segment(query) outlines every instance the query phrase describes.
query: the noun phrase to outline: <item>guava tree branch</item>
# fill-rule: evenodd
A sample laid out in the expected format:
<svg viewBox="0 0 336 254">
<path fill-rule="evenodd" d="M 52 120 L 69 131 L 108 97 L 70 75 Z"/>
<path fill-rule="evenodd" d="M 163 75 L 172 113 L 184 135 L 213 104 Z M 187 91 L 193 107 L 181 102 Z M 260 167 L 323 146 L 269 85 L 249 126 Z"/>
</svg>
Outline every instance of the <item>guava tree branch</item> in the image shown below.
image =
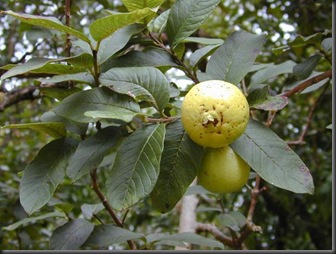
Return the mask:
<svg viewBox="0 0 336 254">
<path fill-rule="evenodd" d="M 0 101 L 0 112 L 2 112 L 7 108 L 20 102 L 26 100 L 34 100 L 41 97 L 39 96 L 41 95 L 35 95 L 34 92 L 39 88 L 34 86 L 30 86 L 24 88 L 18 89 L 10 93 L 0 92 L 1 96 Z"/>
<path fill-rule="evenodd" d="M 327 78 L 332 78 L 332 71 L 331 69 L 323 73 L 305 81 L 301 83 L 292 89 L 284 92 L 281 94 L 280 95 L 288 97 L 302 91 L 308 87 L 321 81 Z"/>
<path fill-rule="evenodd" d="M 118 218 L 112 208 L 108 201 L 100 189 L 98 183 L 97 174 L 97 170 L 96 168 L 92 170 L 91 170 L 90 174 L 92 181 L 92 188 L 98 196 L 105 208 L 117 226 L 124 228 L 124 224 L 123 221 Z M 127 242 L 131 250 L 136 250 L 137 248 L 134 242 L 135 241 L 129 240 Z"/>
<path fill-rule="evenodd" d="M 305 144 L 305 143 L 304 139 L 307 133 L 311 122 L 316 108 L 318 103 L 320 102 L 321 98 L 324 94 L 326 91 L 328 87 L 328 85 L 325 85 L 325 86 L 318 98 L 315 100 L 309 111 L 308 118 L 307 122 L 300 136 L 297 140 L 293 141 L 286 142 L 290 145 L 298 145 Z"/>
</svg>

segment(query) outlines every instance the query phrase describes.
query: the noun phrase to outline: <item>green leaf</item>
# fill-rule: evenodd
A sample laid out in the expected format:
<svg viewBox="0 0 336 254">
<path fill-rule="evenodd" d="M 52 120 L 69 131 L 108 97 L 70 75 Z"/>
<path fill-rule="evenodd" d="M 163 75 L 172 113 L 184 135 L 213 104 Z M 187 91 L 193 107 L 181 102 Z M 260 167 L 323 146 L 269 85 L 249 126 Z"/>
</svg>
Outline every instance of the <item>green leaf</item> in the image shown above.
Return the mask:
<svg viewBox="0 0 336 254">
<path fill-rule="evenodd" d="M 296 64 L 296 63 L 290 60 L 289 60 L 277 65 L 272 65 L 266 68 L 264 68 L 258 71 L 251 77 L 251 81 L 249 87 L 250 90 L 254 89 L 257 85 L 263 84 L 266 81 L 271 78 L 276 77 L 282 74 L 288 73 L 292 73 L 293 72 L 293 68 Z"/>
<path fill-rule="evenodd" d="M 88 238 L 93 230 L 94 229 L 94 225 L 88 221 L 84 219 L 74 219 L 76 220 L 71 220 L 63 225 L 57 228 L 53 233 L 50 238 L 50 249 L 55 250 L 74 250 L 79 249 Z"/>
<path fill-rule="evenodd" d="M 285 141 L 275 134 L 272 130 L 251 119 L 244 134 L 230 145 L 236 153 L 237 153 L 266 181 L 275 186 L 297 193 L 305 193 L 314 194 L 314 187 L 313 180 L 308 168 L 296 153 L 289 147 Z"/>
<path fill-rule="evenodd" d="M 53 112 L 52 111 L 48 111 L 41 115 L 41 121 L 46 122 L 59 122 L 64 124 L 66 129 L 69 131 L 79 135 L 84 135 L 86 132 L 88 128 L 88 124 L 86 123 L 81 123 L 73 121 L 69 119 L 58 116 Z"/>
<path fill-rule="evenodd" d="M 125 46 L 133 35 L 138 33 L 142 31 L 145 27 L 144 25 L 134 24 L 129 25 L 118 30 L 108 37 L 101 41 L 98 51 L 97 57 L 99 65 L 100 64 L 102 64 Z"/>
<path fill-rule="evenodd" d="M 131 67 L 129 68 L 113 68 L 103 74 L 100 78 L 100 83 L 109 87 L 109 88 L 118 93 L 127 94 L 135 99 L 137 102 L 144 101 L 148 102 L 156 108 L 161 113 L 167 105 L 169 101 L 170 95 L 170 85 L 164 74 L 157 69 L 150 67 Z"/>
<path fill-rule="evenodd" d="M 133 11 L 145 8 L 145 7 L 154 8 L 159 6 L 165 1 L 163 0 L 122 0 L 123 3 L 126 7 L 129 12 Z"/>
<path fill-rule="evenodd" d="M 173 49 L 183 40 L 189 36 L 200 27 L 213 11 L 216 7 L 219 4 L 220 0 L 196 0 L 192 1 L 186 0 L 177 0 L 171 8 L 168 19 L 166 28 L 169 41 L 170 44 Z"/>
<path fill-rule="evenodd" d="M 89 123 L 95 120 L 94 117 L 99 118 L 99 112 L 110 112 L 113 114 L 113 118 L 128 121 L 132 120 L 130 116 L 133 116 L 140 111 L 139 105 L 130 99 L 128 96 L 117 94 L 110 90 L 106 87 L 101 87 L 83 91 L 74 94 L 67 97 L 57 106 L 52 110 L 55 114 L 62 117 L 67 118 L 73 121 L 84 123 Z"/>
<path fill-rule="evenodd" d="M 279 110 L 285 107 L 288 103 L 288 99 L 286 96 L 282 96 L 278 95 L 279 96 L 270 96 L 268 86 L 265 86 L 261 88 L 257 88 L 253 90 L 250 93 L 247 98 L 250 108 L 260 109 L 268 111 L 274 111 Z"/>
<path fill-rule="evenodd" d="M 236 211 L 230 211 L 229 213 L 221 214 L 217 217 L 218 220 L 221 225 L 229 228 L 237 232 L 239 232 L 246 224 L 247 220 L 245 216 L 241 213 Z"/>
<path fill-rule="evenodd" d="M 90 43 L 90 40 L 83 33 L 76 30 L 68 26 L 62 24 L 61 21 L 54 17 L 49 17 L 34 15 L 18 13 L 16 13 L 12 11 L 2 11 L 1 13 L 7 14 L 12 16 L 20 20 L 21 21 L 29 24 L 38 26 L 43 27 L 48 29 L 52 29 L 72 35 L 80 39 L 89 43 Z"/>
<path fill-rule="evenodd" d="M 148 25 L 148 30 L 153 33 L 156 33 L 161 34 L 164 30 L 166 26 L 168 18 L 170 12 L 170 8 L 162 13 L 157 17 L 151 21 Z"/>
<path fill-rule="evenodd" d="M 107 180 L 106 184 L 107 192 L 107 197 L 114 209 L 119 210 L 130 207 L 146 196 L 151 192 L 155 185 L 158 177 L 164 138 L 165 136 L 165 124 L 154 124 L 135 131 L 127 138 L 123 142 L 119 148 L 112 169 L 111 174 Z"/>
<path fill-rule="evenodd" d="M 95 226 L 95 227 L 92 233 L 88 239 L 85 244 L 85 246 L 90 245 L 97 246 L 101 248 L 107 248 L 112 245 L 115 244 L 123 243 L 129 240 L 133 240 L 138 239 L 143 237 L 143 235 L 138 233 L 135 233 L 129 230 L 112 225 L 98 225 L 100 226 Z"/>
<path fill-rule="evenodd" d="M 184 242 L 201 246 L 204 246 L 216 249 L 224 249 L 224 245 L 221 242 L 205 237 L 199 235 L 191 232 L 181 232 L 183 233 L 171 234 L 173 235 L 165 234 L 153 234 L 146 236 L 147 242 L 153 243 L 154 242 L 158 242 L 164 244 L 165 240 L 169 245 L 174 245 L 183 246 Z"/>
<path fill-rule="evenodd" d="M 120 57 L 110 59 L 105 63 L 106 67 L 103 66 L 102 72 L 106 71 L 114 67 L 143 67 L 148 66 L 159 67 L 163 67 L 167 66 L 172 67 L 178 67 L 177 63 L 174 60 L 170 54 L 163 50 L 153 47 L 148 47 L 141 51 L 132 51 Z"/>
<path fill-rule="evenodd" d="M 178 201 L 180 200 L 187 189 L 196 176 L 196 173 L 201 163 L 203 152 L 203 148 L 197 145 L 192 141 L 190 139 L 184 130 L 180 121 L 175 121 L 167 126 L 166 135 L 160 168 L 160 174 L 157 182 L 151 196 L 152 203 L 155 208 L 162 213 L 165 213 L 173 209 Z"/>
<path fill-rule="evenodd" d="M 319 62 L 322 57 L 321 55 L 313 55 L 303 62 L 298 64 L 293 67 L 293 74 L 299 79 L 305 79 L 310 76 L 313 71 Z"/>
<path fill-rule="evenodd" d="M 69 158 L 75 149 L 75 145 L 73 141 L 64 139 L 58 139 L 52 141 L 43 147 L 38 153 L 32 162 L 25 168 L 20 184 L 20 201 L 22 206 L 27 213 L 31 214 L 46 204 L 50 199 L 58 186 L 63 180 L 65 175 L 65 171 Z"/>
<path fill-rule="evenodd" d="M 1 80 L 3 80 L 11 77 L 30 72 L 35 70 L 39 73 L 44 73 L 51 74 L 55 72 L 52 68 L 56 66 L 50 65 L 52 63 L 64 61 L 78 66 L 73 66 L 63 65 L 63 68 L 67 71 L 60 74 L 67 74 L 74 73 L 73 70 L 78 70 L 77 72 L 86 70 L 84 68 L 90 68 L 93 62 L 91 54 L 83 53 L 82 54 L 72 57 L 54 59 L 46 58 L 31 58 L 25 63 L 14 67 L 9 70 L 1 76 Z M 80 68 L 79 70 L 76 68 Z M 51 73 L 49 71 L 50 69 Z"/>
<path fill-rule="evenodd" d="M 230 36 L 227 39 L 214 53 L 211 57 L 207 65 L 206 69 L 206 73 L 209 78 L 213 79 L 217 79 L 226 81 L 236 85 L 242 80 L 252 67 L 255 60 L 262 48 L 263 44 L 265 40 L 265 36 L 261 35 L 255 35 L 242 30 L 239 31 L 235 32 Z"/>
<path fill-rule="evenodd" d="M 70 160 L 66 170 L 67 175 L 74 181 L 78 180 L 83 176 L 89 173 L 91 169 L 97 168 L 102 161 L 107 152 L 119 142 L 121 135 L 117 128 L 113 127 L 106 127 L 98 132 L 94 135 L 89 137 L 83 141 L 79 143 L 78 147 L 73 155 Z"/>
<path fill-rule="evenodd" d="M 42 83 L 59 83 L 67 81 L 73 81 L 77 83 L 82 83 L 86 84 L 93 85 L 95 81 L 93 76 L 88 72 L 84 72 L 80 73 L 70 74 L 60 75 L 56 75 L 48 79 L 39 79 L 38 81 Z"/>
<path fill-rule="evenodd" d="M 327 38 L 323 40 L 321 44 L 321 45 L 325 52 L 331 52 L 332 50 L 333 42 L 333 38 Z"/>
<path fill-rule="evenodd" d="M 65 127 L 63 123 L 55 122 L 40 122 L 36 123 L 18 124 L 11 124 L 6 126 L 0 127 L 6 129 L 11 129 L 15 128 L 20 129 L 30 129 L 40 131 L 45 133 L 55 138 L 61 138 L 66 136 L 66 131 Z"/>
<path fill-rule="evenodd" d="M 135 23 L 142 23 L 145 18 L 151 16 L 156 13 L 151 10 L 148 6 L 147 8 L 136 10 L 132 12 L 126 13 L 115 13 L 102 18 L 96 20 L 90 25 L 89 29 L 92 36 L 95 40 L 99 42 L 106 38 L 115 32 L 119 29 L 125 26 Z"/>
<path fill-rule="evenodd" d="M 104 205 L 101 203 L 97 203 L 99 204 L 85 204 L 81 205 L 81 210 L 84 216 L 87 220 L 91 220 L 93 216 L 99 212 L 104 209 Z"/>
<path fill-rule="evenodd" d="M 210 45 L 201 48 L 192 53 L 189 60 L 190 60 L 190 65 L 195 67 L 201 61 L 213 53 L 220 45 Z"/>
<path fill-rule="evenodd" d="M 24 226 L 31 223 L 33 224 L 37 221 L 42 220 L 53 217 L 61 217 L 65 218 L 67 217 L 65 213 L 64 212 L 54 211 L 56 212 L 52 212 L 44 214 L 39 216 L 33 217 L 25 218 L 10 225 L 5 227 L 1 227 L 5 230 L 7 230 L 11 231 L 16 229 L 21 226 Z"/>
</svg>

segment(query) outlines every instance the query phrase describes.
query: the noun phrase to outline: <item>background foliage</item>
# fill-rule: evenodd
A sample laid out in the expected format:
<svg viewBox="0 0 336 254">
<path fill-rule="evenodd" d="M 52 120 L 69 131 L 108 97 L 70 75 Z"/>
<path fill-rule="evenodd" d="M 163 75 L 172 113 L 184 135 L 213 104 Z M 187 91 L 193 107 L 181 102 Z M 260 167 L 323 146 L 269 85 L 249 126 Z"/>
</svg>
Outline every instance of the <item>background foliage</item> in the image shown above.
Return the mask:
<svg viewBox="0 0 336 254">
<path fill-rule="evenodd" d="M 158 11 L 163 19 L 151 24 L 152 34 L 139 34 L 144 28 L 133 23 L 138 20 L 151 20 L 155 15 L 150 10 L 131 4 L 142 1 L 71 1 L 71 20 L 67 15 L 64 1 L 40 0 L 30 4 L 25 1 L 1 1 L 0 10 L 15 12 L 0 15 L 0 73 L 2 77 L 0 96 L 0 126 L 12 126 L 0 129 L 0 227 L 1 249 L 74 249 L 74 244 L 83 249 L 126 249 L 133 246 L 132 239 L 137 239 L 136 244 L 138 249 L 173 249 L 183 241 L 194 244 L 193 249 L 243 248 L 261 250 L 307 249 L 312 250 L 332 249 L 332 170 L 331 166 L 332 150 L 331 116 L 332 110 L 331 81 L 331 1 L 287 1 L 257 0 L 245 2 L 227 0 L 221 1 L 201 1 L 203 14 L 193 17 L 192 24 L 203 24 L 190 34 L 179 33 L 177 20 L 168 20 L 166 30 L 161 30 L 166 10 L 189 1 L 147 1 L 155 5 L 162 2 Z M 314 195 L 295 193 L 284 189 L 284 183 L 279 187 L 261 179 L 260 189 L 267 188 L 254 198 L 258 201 L 253 214 L 254 232 L 246 231 L 245 218 L 251 207 L 251 188 L 257 184 L 254 174 L 241 192 L 219 196 L 206 192 L 198 186 L 191 186 L 184 195 L 197 194 L 199 201 L 196 211 L 198 222 L 208 225 L 212 223 L 222 232 L 234 239 L 241 239 L 241 244 L 230 245 L 212 231 L 199 227 L 197 236 L 178 232 L 180 203 L 174 208 L 165 206 L 166 202 L 161 203 L 160 188 L 154 189 L 150 197 L 136 189 L 137 197 L 142 199 L 128 210 L 114 213 L 118 218 L 125 218 L 124 228 L 111 220 L 111 212 L 105 209 L 94 182 L 95 178 L 105 194 L 119 184 L 118 179 L 112 179 L 104 184 L 112 169 L 116 174 L 128 157 L 122 156 L 135 147 L 143 147 L 149 157 L 161 159 L 168 169 L 174 151 L 156 152 L 180 139 L 184 139 L 184 146 L 200 158 L 201 151 L 186 137 L 177 121 L 167 125 L 152 125 L 128 137 L 128 141 L 122 142 L 123 132 L 109 121 L 103 122 L 103 131 L 96 134 L 94 126 L 90 124 L 93 116 L 100 119 L 119 119 L 121 123 L 130 121 L 140 110 L 140 106 L 153 116 L 148 121 L 162 120 L 159 113 L 178 115 L 179 100 L 195 81 L 195 72 L 200 80 L 224 74 L 213 69 L 221 59 L 220 49 L 229 52 L 226 41 L 231 42 L 236 30 L 252 33 L 235 33 L 244 49 L 244 40 L 259 40 L 264 33 L 262 48 L 252 68 L 244 73 L 234 73 L 245 78 L 241 83 L 253 108 L 253 117 L 266 125 L 292 148 L 309 169 L 314 183 Z M 65 179 L 62 172 L 51 170 L 48 190 L 55 190 L 49 198 L 43 195 L 33 200 L 31 194 L 25 197 L 25 193 L 34 193 L 34 185 L 24 184 L 28 189 L 19 188 L 26 174 L 35 169 L 45 170 L 47 160 L 51 169 L 67 162 L 71 156 Z M 113 89 L 124 95 L 106 97 L 103 87 L 85 91 L 85 96 L 70 97 L 80 107 L 69 110 L 65 103 L 69 95 L 97 82 L 97 76 L 83 75 L 59 77 L 53 75 L 65 72 L 59 64 L 65 62 L 73 67 L 69 73 L 80 73 L 84 68 L 98 70 L 93 63 L 98 62 L 102 75 L 99 82 L 104 85 L 114 85 Z M 37 26 L 14 13 L 21 13 L 58 18 L 64 24 L 68 24 L 73 30 L 62 25 L 51 30 Z M 115 11 L 124 12 L 142 10 L 132 16 L 119 16 L 117 21 L 132 25 L 119 30 L 111 40 L 116 48 L 105 45 L 103 39 L 113 32 L 113 19 L 100 20 Z M 71 48 L 66 32 L 86 40 L 89 32 L 99 43 L 100 53 L 94 54 L 81 41 L 73 42 Z M 121 195 L 109 200 L 113 208 L 131 201 L 137 202 Z M 23 64 L 32 58 L 39 58 L 15 73 L 5 72 L 15 64 Z M 140 83 L 144 85 L 131 91 L 135 101 L 129 102 L 125 85 Z M 142 64 L 150 60 L 154 61 L 128 74 L 120 67 Z M 240 141 L 232 146 L 248 159 L 248 151 L 242 151 L 246 141 Z M 261 132 L 260 144 L 273 144 L 271 135 Z M 308 80 L 308 89 L 290 94 L 294 88 Z M 91 108 L 97 98 L 101 101 L 106 99 L 108 107 Z M 150 161 L 144 168 L 151 168 L 152 175 L 156 174 L 157 166 Z M 52 112 L 69 120 L 64 124 L 58 122 Z M 140 119 L 128 127 L 136 129 L 144 123 Z M 170 15 L 189 16 L 175 8 Z M 162 50 L 168 45 L 173 49 L 173 56 Z M 151 80 L 139 79 L 142 73 L 149 73 Z M 72 139 L 62 139 L 70 129 Z M 320 80 L 310 79 L 321 74 L 327 74 Z M 82 157 L 86 150 L 92 153 L 89 158 Z M 41 119 L 45 122 L 55 122 L 47 125 L 38 125 Z M 244 138 L 255 134 L 252 127 Z M 86 105 L 91 105 L 85 116 L 78 115 L 86 111 Z M 185 166 L 194 162 L 181 159 Z M 53 62 L 41 58 L 60 58 Z M 291 184 L 297 192 L 301 185 Z M 120 86 L 113 81 L 124 79 Z M 213 54 L 212 61 L 204 57 Z M 149 153 L 155 144 L 154 155 Z M 79 145 L 78 135 L 84 139 Z M 114 153 L 118 146 L 122 152 Z M 135 160 L 133 168 L 139 168 Z M 168 201 L 175 205 L 176 199 Z M 150 177 L 146 185 L 151 186 Z M 294 158 L 287 163 L 294 164 Z M 142 154 L 135 149 L 134 154 Z M 185 190 L 179 189 L 181 196 Z M 78 232 L 72 239 L 73 232 Z M 54 78 L 41 80 L 50 76 Z M 281 94 L 285 97 L 274 97 Z M 99 170 L 91 171 L 98 166 Z"/>
</svg>

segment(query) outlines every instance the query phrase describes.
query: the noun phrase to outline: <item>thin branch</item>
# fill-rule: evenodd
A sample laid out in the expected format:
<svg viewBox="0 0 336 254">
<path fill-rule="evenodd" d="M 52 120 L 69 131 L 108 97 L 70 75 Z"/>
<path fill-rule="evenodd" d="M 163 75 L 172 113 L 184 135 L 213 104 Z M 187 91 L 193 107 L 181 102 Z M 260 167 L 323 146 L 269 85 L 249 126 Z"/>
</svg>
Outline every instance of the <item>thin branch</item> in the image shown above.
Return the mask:
<svg viewBox="0 0 336 254">
<path fill-rule="evenodd" d="M 96 175 L 97 169 L 92 169 L 94 170 L 91 170 L 90 174 L 92 181 L 92 188 L 98 196 L 105 208 L 108 212 L 115 223 L 118 226 L 122 228 L 124 228 L 124 226 L 123 221 L 119 220 L 119 218 L 117 217 L 108 201 L 104 195 L 101 191 L 98 185 L 97 174 Z M 127 242 L 131 250 L 136 250 L 137 248 L 134 242 L 135 241 L 129 240 Z"/>
<path fill-rule="evenodd" d="M 212 224 L 198 223 L 197 223 L 195 227 L 197 233 L 204 232 L 208 232 L 212 234 L 217 240 L 223 243 L 223 244 L 232 248 L 235 248 L 235 246 L 232 239 L 223 234 L 216 226 Z"/>
<path fill-rule="evenodd" d="M 321 74 L 303 82 L 298 85 L 292 89 L 284 92 L 280 95 L 288 97 L 297 93 L 299 93 L 310 86 L 319 82 L 327 78 L 332 78 L 332 70 L 329 70 Z"/>
<path fill-rule="evenodd" d="M 71 15 L 70 11 L 71 7 L 71 0 L 65 0 L 65 10 L 66 22 L 66 26 L 70 27 L 70 23 Z M 71 47 L 70 34 L 67 33 L 66 36 L 66 41 L 65 46 L 66 56 L 69 57 L 70 57 L 71 53 Z"/>
<path fill-rule="evenodd" d="M 315 101 L 311 107 L 308 115 L 308 119 L 303 131 L 302 132 L 300 136 L 297 140 L 293 141 L 286 142 L 290 145 L 298 145 L 305 144 L 305 143 L 304 139 L 307 133 L 313 117 L 315 110 L 317 106 L 317 105 L 326 91 L 328 87 L 328 85 L 325 85 L 325 86 L 318 98 Z"/>
</svg>

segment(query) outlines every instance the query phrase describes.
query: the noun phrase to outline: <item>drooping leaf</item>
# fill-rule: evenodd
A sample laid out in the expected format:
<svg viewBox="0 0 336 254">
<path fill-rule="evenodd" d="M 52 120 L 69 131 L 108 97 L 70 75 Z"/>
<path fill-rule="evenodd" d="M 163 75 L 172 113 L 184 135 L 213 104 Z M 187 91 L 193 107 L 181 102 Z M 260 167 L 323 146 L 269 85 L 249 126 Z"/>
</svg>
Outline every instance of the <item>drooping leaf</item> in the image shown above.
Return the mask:
<svg viewBox="0 0 336 254">
<path fill-rule="evenodd" d="M 96 20 L 90 25 L 89 29 L 92 36 L 95 40 L 99 42 L 106 38 L 119 29 L 125 26 L 135 23 L 141 23 L 147 17 L 155 15 L 155 13 L 149 7 L 145 8 L 126 13 L 115 13 L 102 18 Z"/>
<path fill-rule="evenodd" d="M 250 108 L 260 109 L 268 111 L 274 111 L 279 110 L 285 107 L 288 103 L 288 97 L 279 95 L 275 96 L 270 96 L 268 86 L 263 86 L 265 87 L 255 89 L 249 94 L 247 98 Z"/>
<path fill-rule="evenodd" d="M 169 101 L 170 94 L 169 82 L 164 75 L 158 69 L 151 67 L 132 67 L 128 68 L 113 68 L 101 75 L 100 80 L 101 84 L 105 85 L 118 93 L 127 94 L 132 97 L 137 101 L 146 101 L 153 105 L 159 112 L 162 112 Z"/>
<path fill-rule="evenodd" d="M 322 57 L 321 55 L 317 55 L 317 54 L 310 57 L 306 60 L 305 61 L 298 64 L 293 67 L 293 74 L 299 79 L 305 79 L 311 75 L 311 74 Z"/>
<path fill-rule="evenodd" d="M 169 41 L 172 48 L 174 48 L 184 39 L 189 36 L 200 27 L 202 23 L 206 20 L 216 7 L 220 1 L 218 0 L 196 0 L 192 1 L 184 0 L 177 0 L 173 5 L 169 14 L 167 23 L 166 28 Z"/>
<path fill-rule="evenodd" d="M 133 35 L 138 33 L 142 31 L 145 27 L 144 25 L 136 24 L 132 24 L 130 25 L 122 28 L 116 31 L 108 37 L 101 41 L 98 51 L 97 57 L 99 65 L 100 64 L 101 64 L 111 57 L 125 46 Z"/>
<path fill-rule="evenodd" d="M 214 53 L 211 57 L 207 65 L 206 69 L 206 73 L 209 78 L 213 79 L 217 79 L 226 81 L 236 85 L 242 80 L 252 67 L 255 60 L 262 48 L 265 39 L 265 35 L 255 35 L 250 33 L 243 30 L 235 32 L 231 35 L 225 41 Z"/>
<path fill-rule="evenodd" d="M 98 117 L 95 113 L 96 110 L 99 115 L 99 111 L 105 112 L 111 112 L 114 119 L 119 119 L 125 121 L 131 121 L 130 116 L 134 115 L 139 112 L 140 109 L 138 104 L 131 100 L 129 96 L 117 94 L 110 90 L 106 87 L 101 87 L 83 91 L 74 94 L 67 97 L 58 105 L 52 110 L 56 115 L 73 120 L 74 121 L 84 123 L 89 123 L 95 120 L 94 117 Z"/>
<path fill-rule="evenodd" d="M 63 25 L 61 21 L 54 17 L 50 17 L 35 15 L 26 14 L 20 13 L 16 13 L 12 11 L 1 11 L 1 13 L 7 14 L 12 16 L 18 19 L 23 22 L 33 25 L 43 27 L 48 29 L 52 29 L 72 35 L 80 39 L 89 43 L 90 43 L 90 41 L 83 33 L 65 25 Z"/>
<path fill-rule="evenodd" d="M 21 129 L 30 129 L 43 132 L 55 138 L 61 138 L 66 136 L 66 131 L 65 127 L 63 123 L 55 122 L 38 122 L 36 123 L 16 124 L 11 124 L 6 126 L 0 127 L 5 129 L 6 128 L 10 129 L 14 128 Z"/>
<path fill-rule="evenodd" d="M 52 141 L 43 147 L 38 153 L 32 162 L 25 168 L 20 184 L 20 201 L 22 206 L 27 213 L 31 214 L 46 204 L 52 196 L 58 185 L 63 179 L 65 175 L 65 171 L 69 158 L 75 149 L 75 145 L 73 141 L 65 139 L 58 139 Z"/>
<path fill-rule="evenodd" d="M 53 65 L 52 63 L 65 61 L 66 62 L 74 64 L 75 66 L 62 65 L 63 70 L 62 74 L 69 74 L 81 72 L 85 71 L 85 68 L 90 68 L 93 62 L 92 59 L 93 59 L 91 55 L 86 53 L 82 53 L 82 54 L 72 57 L 54 59 L 46 58 L 33 58 L 29 59 L 25 64 L 17 65 L 9 70 L 1 76 L 1 80 L 3 80 L 15 76 L 34 71 L 38 73 L 42 73 L 51 74 L 56 72 L 53 69 Z"/>
<path fill-rule="evenodd" d="M 224 245 L 220 242 L 191 232 L 181 232 L 183 233 L 171 234 L 151 234 L 146 236 L 146 238 L 147 242 L 151 243 L 155 242 L 158 243 L 171 245 L 176 246 L 185 246 L 184 242 L 201 246 L 204 246 L 209 247 L 215 249 L 224 249 Z"/>
<path fill-rule="evenodd" d="M 107 197 L 114 209 L 120 210 L 132 206 L 140 200 L 147 196 L 151 192 L 155 185 L 159 174 L 160 164 L 163 147 L 163 143 L 165 135 L 165 125 L 161 124 L 154 124 L 138 129 L 127 138 L 126 137 L 118 149 L 111 173 L 106 183 L 107 193 Z"/>
<path fill-rule="evenodd" d="M 296 193 L 303 193 L 314 194 L 314 187 L 313 180 L 308 168 L 300 158 L 287 144 L 284 140 L 283 140 L 270 129 L 251 119 L 244 134 L 230 145 L 236 153 L 238 153 L 264 180 L 273 185 Z"/>
<path fill-rule="evenodd" d="M 50 249 L 55 250 L 75 250 L 80 248 L 88 238 L 93 230 L 95 226 L 87 220 L 79 218 L 80 219 L 71 220 L 56 229 L 53 233 L 50 238 Z"/>
<path fill-rule="evenodd" d="M 70 160 L 66 170 L 67 175 L 74 181 L 89 173 L 91 169 L 97 168 L 102 161 L 107 152 L 118 143 L 121 136 L 121 133 L 114 127 L 106 127 L 98 132 L 94 135 L 89 137 L 83 141 L 79 143 L 78 147 L 73 155 Z"/>
<path fill-rule="evenodd" d="M 254 89 L 257 85 L 263 84 L 266 81 L 271 78 L 276 77 L 282 74 L 291 73 L 293 72 L 293 68 L 296 64 L 296 63 L 290 60 L 288 60 L 280 64 L 270 66 L 266 68 L 262 69 L 258 71 L 251 77 L 251 81 L 249 87 L 250 90 Z"/>
<path fill-rule="evenodd" d="M 123 3 L 130 12 L 137 10 L 142 9 L 146 7 L 153 8 L 160 6 L 164 1 L 165 0 L 122 0 Z"/>
<path fill-rule="evenodd" d="M 62 212 L 56 211 L 54 212 L 52 212 L 41 215 L 40 216 L 32 217 L 25 218 L 10 225 L 2 228 L 5 230 L 7 230 L 11 231 L 16 229 L 21 226 L 24 226 L 31 223 L 35 223 L 37 221 L 42 220 L 53 217 L 61 217 L 66 218 L 66 214 Z"/>
<path fill-rule="evenodd" d="M 92 217 L 100 211 L 104 209 L 104 205 L 101 203 L 97 203 L 99 204 L 85 204 L 81 205 L 81 210 L 84 216 L 87 220 L 91 220 Z"/>
<path fill-rule="evenodd" d="M 74 81 L 77 83 L 82 83 L 92 85 L 94 84 L 94 77 L 88 72 L 84 72 L 82 73 L 69 74 L 61 75 L 56 75 L 48 79 L 40 79 L 37 81 L 44 83 L 58 83 L 68 81 Z"/>
<path fill-rule="evenodd" d="M 220 224 L 233 230 L 238 232 L 239 231 L 246 225 L 247 220 L 245 216 L 241 213 L 236 211 L 231 211 L 229 212 L 224 214 L 220 214 L 217 218 Z"/>
<path fill-rule="evenodd" d="M 176 67 L 178 66 L 170 54 L 163 50 L 153 47 L 148 47 L 142 51 L 138 51 L 134 50 L 120 57 L 109 59 L 102 68 L 102 73 L 114 67 L 143 67 L 147 66 L 160 67 L 170 66 L 168 67 Z"/>
<path fill-rule="evenodd" d="M 101 248 L 106 248 L 114 244 L 123 243 L 129 240 L 133 240 L 141 238 L 143 238 L 143 234 L 135 233 L 129 230 L 115 226 L 116 225 L 99 225 L 94 227 L 94 229 L 92 233 L 88 239 L 85 244 L 85 246 L 91 245 L 100 247 Z"/>
<path fill-rule="evenodd" d="M 203 148 L 192 142 L 184 130 L 180 121 L 175 121 L 167 126 L 166 135 L 160 168 L 160 174 L 157 182 L 151 196 L 152 203 L 155 208 L 162 213 L 168 212 L 175 207 L 176 203 L 180 200 L 187 189 L 196 176 L 196 172 L 200 165 L 203 153 Z"/>
</svg>

